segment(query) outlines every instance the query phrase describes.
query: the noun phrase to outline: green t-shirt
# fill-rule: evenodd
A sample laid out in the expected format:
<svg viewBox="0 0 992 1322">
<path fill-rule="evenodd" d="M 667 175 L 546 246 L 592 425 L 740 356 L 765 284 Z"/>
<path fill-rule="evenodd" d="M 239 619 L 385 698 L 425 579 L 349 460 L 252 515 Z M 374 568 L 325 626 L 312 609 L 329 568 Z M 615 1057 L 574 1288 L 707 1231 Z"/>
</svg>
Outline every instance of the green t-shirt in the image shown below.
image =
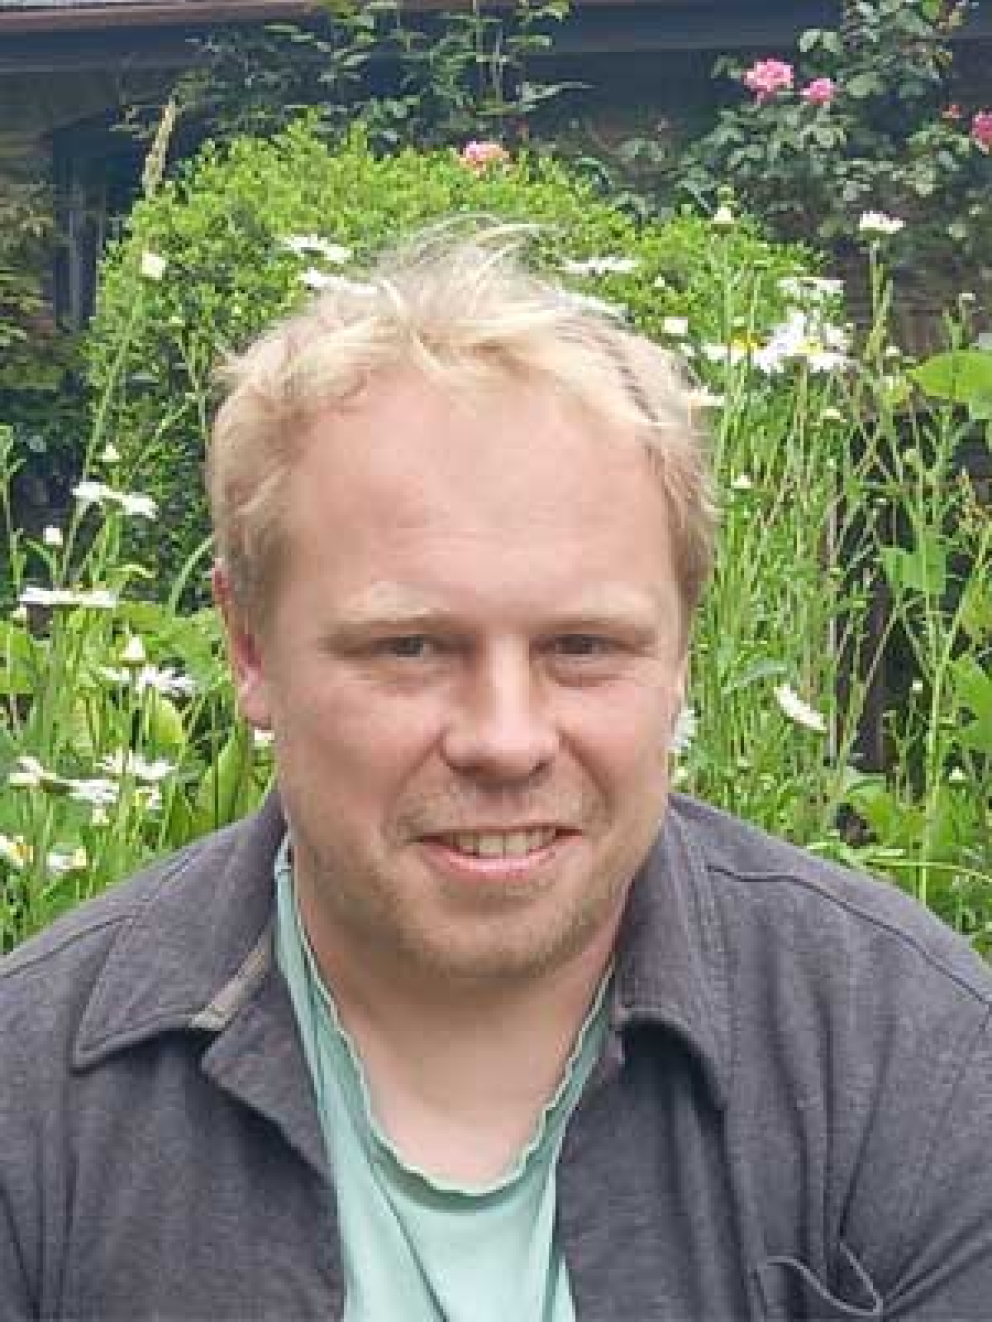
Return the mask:
<svg viewBox="0 0 992 1322">
<path fill-rule="evenodd" d="M 506 1322 L 507 1317 L 537 1322 L 575 1322 L 566 1266 L 555 1241 L 556 1164 L 565 1126 L 598 1055 L 605 1027 L 606 975 L 576 1042 L 558 1090 L 545 1107 L 533 1136 L 506 1175 L 489 1185 L 464 1187 L 437 1180 L 405 1163 L 375 1121 L 361 1061 L 318 971 L 298 914 L 287 840 L 277 859 L 276 955 L 288 984 L 312 1078 L 336 1191 L 346 1293 L 345 1322 L 380 1322 L 391 1317 L 409 1322 Z"/>
</svg>

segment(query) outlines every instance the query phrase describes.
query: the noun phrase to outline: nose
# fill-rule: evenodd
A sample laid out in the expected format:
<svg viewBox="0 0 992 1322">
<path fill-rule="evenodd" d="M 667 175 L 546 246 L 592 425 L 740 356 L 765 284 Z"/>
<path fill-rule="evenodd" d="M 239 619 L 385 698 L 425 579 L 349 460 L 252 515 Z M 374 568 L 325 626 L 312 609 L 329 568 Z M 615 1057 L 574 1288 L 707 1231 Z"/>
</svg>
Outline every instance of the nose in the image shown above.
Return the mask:
<svg viewBox="0 0 992 1322">
<path fill-rule="evenodd" d="M 474 663 L 450 714 L 443 739 L 443 755 L 451 768 L 494 781 L 507 782 L 526 780 L 551 763 L 558 748 L 559 736 L 550 708 L 549 697 L 529 655 L 523 649 L 495 649 Z"/>
</svg>

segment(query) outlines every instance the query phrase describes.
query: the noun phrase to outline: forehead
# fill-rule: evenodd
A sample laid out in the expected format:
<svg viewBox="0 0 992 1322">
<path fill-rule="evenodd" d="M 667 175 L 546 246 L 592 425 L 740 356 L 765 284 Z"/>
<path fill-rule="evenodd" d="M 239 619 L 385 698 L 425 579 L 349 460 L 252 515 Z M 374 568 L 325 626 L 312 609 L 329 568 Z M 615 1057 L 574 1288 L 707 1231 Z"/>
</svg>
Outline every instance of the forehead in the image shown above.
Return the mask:
<svg viewBox="0 0 992 1322">
<path fill-rule="evenodd" d="M 288 485 L 287 534 L 295 571 L 318 564 L 325 580 L 362 579 L 366 593 L 380 581 L 423 596 L 424 578 L 436 589 L 456 585 L 512 589 L 524 597 L 531 591 L 574 590 L 576 577 L 585 576 L 587 594 L 645 579 L 669 581 L 672 577 L 665 502 L 648 454 L 636 436 L 610 428 L 545 390 L 517 381 L 458 396 L 411 374 L 381 380 L 346 407 L 318 416 L 309 427 Z"/>
<path fill-rule="evenodd" d="M 371 491 L 376 481 L 390 487 L 392 496 L 415 495 L 430 480 L 436 489 L 486 484 L 497 495 L 514 486 L 532 488 L 534 478 L 545 472 L 555 478 L 542 489 L 550 497 L 592 497 L 591 474 L 603 481 L 653 483 L 652 465 L 645 447 L 630 428 L 619 426 L 564 397 L 553 385 L 507 376 L 437 383 L 410 369 L 374 377 L 357 396 L 316 416 L 305 431 L 300 448 L 307 482 L 319 471 Z"/>
</svg>

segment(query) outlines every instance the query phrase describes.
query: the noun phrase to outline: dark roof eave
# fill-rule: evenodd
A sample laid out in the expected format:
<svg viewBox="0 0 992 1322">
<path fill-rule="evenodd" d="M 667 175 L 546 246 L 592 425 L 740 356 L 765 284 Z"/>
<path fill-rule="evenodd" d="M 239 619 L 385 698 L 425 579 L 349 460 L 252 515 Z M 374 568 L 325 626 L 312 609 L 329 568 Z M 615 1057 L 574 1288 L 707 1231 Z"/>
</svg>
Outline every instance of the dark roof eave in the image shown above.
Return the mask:
<svg viewBox="0 0 992 1322">
<path fill-rule="evenodd" d="M 218 23 L 300 17 L 321 9 L 320 0 L 66 0 L 32 5 L 29 0 L 25 5 L 0 6 L 0 32 L 16 34 L 39 34 L 106 29 L 124 24 L 130 29 L 175 26 L 207 27 Z M 450 9 L 450 0 L 406 0 L 411 10 Z M 584 0 L 591 7 L 612 6 L 625 0 Z M 635 5 L 664 5 L 672 0 L 626 0 Z M 494 0 L 496 4 L 511 4 L 513 0 Z"/>
<path fill-rule="evenodd" d="M 740 11 L 731 0 L 725 6 L 717 0 L 705 0 L 698 6 L 685 0 L 582 0 L 574 5 L 573 18 L 585 11 L 596 27 L 575 43 L 574 55 L 587 47 L 601 52 L 634 49 L 717 49 L 792 41 L 804 26 L 826 25 L 833 21 L 837 0 L 811 0 L 801 17 L 779 0 Z M 72 34 L 147 30 L 199 31 L 223 23 L 241 24 L 278 19 L 299 20 L 320 9 L 320 0 L 68 0 L 64 3 L 4 6 L 0 0 L 0 35 L 20 37 L 35 44 L 47 37 Z M 986 41 L 992 36 L 992 14 L 979 12 L 970 16 L 963 29 L 955 34 L 957 42 Z M 405 0 L 409 9 L 422 11 L 451 9 L 453 0 Z M 659 23 L 666 28 L 663 41 L 658 34 Z M 714 21 L 733 14 L 728 24 Z M 513 0 L 493 0 L 498 5 Z M 673 26 L 687 31 L 668 31 Z"/>
<path fill-rule="evenodd" d="M 129 29 L 164 27 L 191 24 L 207 26 L 219 23 L 301 17 L 318 8 L 316 0 L 209 0 L 203 3 L 163 0 L 159 3 L 129 3 L 125 2 L 108 4 L 86 3 L 34 8 L 0 9 L 0 32 L 11 34 L 42 34 L 106 29 L 125 24 Z"/>
</svg>

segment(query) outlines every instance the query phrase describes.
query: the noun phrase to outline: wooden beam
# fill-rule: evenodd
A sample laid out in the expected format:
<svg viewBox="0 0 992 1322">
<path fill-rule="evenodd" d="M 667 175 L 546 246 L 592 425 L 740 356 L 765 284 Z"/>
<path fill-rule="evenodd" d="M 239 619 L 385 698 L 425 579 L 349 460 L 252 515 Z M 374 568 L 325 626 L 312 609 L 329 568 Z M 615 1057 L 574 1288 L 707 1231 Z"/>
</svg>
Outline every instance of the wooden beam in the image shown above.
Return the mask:
<svg viewBox="0 0 992 1322">
<path fill-rule="evenodd" d="M 100 47 L 105 43 L 104 67 L 115 64 L 126 46 L 143 68 L 164 59 L 164 68 L 182 64 L 182 44 L 216 26 L 260 24 L 278 19 L 303 22 L 318 9 L 317 0 L 126 0 L 117 3 L 74 3 L 31 8 L 5 7 L 0 0 L 0 70 L 24 71 L 26 63 L 34 71 L 101 67 Z M 554 31 L 552 55 L 565 57 L 630 52 L 787 48 L 804 28 L 837 25 L 840 0 L 804 0 L 800 5 L 782 0 L 575 0 L 570 17 Z M 991 4 L 972 13 L 957 38 L 963 43 L 992 38 Z M 459 0 L 405 0 L 407 10 L 424 12 L 459 9 Z M 66 48 L 66 40 L 74 44 L 79 59 L 73 63 Z M 501 0 L 489 0 L 490 6 L 499 7 Z"/>
</svg>

